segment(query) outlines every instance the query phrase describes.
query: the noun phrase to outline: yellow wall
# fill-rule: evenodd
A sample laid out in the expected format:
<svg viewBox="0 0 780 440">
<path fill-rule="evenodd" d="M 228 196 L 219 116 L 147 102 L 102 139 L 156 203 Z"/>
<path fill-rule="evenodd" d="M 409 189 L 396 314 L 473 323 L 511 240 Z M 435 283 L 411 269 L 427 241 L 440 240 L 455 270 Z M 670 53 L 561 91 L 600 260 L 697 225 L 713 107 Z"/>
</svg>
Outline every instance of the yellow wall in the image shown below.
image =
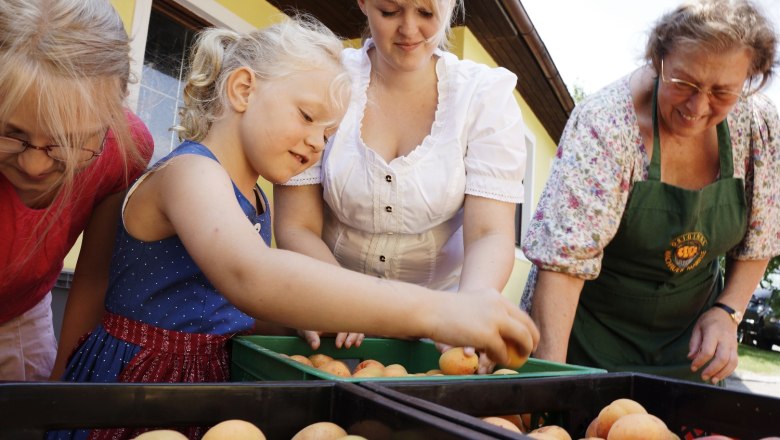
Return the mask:
<svg viewBox="0 0 780 440">
<path fill-rule="evenodd" d="M 256 27 L 264 27 L 277 22 L 285 15 L 276 8 L 268 3 L 264 0 L 217 0 L 217 2 L 235 14 Z"/>
<path fill-rule="evenodd" d="M 122 19 L 124 23 L 126 31 L 129 33 L 132 25 L 132 21 L 135 4 L 135 0 L 111 0 L 111 3 L 117 11 Z"/>
</svg>

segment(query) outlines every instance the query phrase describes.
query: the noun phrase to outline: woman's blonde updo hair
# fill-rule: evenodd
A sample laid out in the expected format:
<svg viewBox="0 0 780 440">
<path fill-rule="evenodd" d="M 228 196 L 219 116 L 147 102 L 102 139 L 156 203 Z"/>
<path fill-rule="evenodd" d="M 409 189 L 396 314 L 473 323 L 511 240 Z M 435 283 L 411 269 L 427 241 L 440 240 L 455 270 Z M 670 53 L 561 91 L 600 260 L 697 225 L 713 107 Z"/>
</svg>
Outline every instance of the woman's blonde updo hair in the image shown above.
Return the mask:
<svg viewBox="0 0 780 440">
<path fill-rule="evenodd" d="M 92 133 L 85 132 L 85 122 L 97 123 L 101 129 L 110 128 L 117 140 L 122 157 L 140 161 L 140 155 L 132 146 L 124 106 L 130 74 L 130 51 L 129 40 L 121 19 L 108 0 L 3 0 L 0 9 L 0 130 L 23 100 L 30 99 L 37 103 L 39 120 L 47 130 L 52 143 L 65 147 L 63 151 L 70 151 L 83 145 Z M 83 165 L 71 154 L 66 161 L 62 180 L 51 191 L 69 191 L 75 174 Z"/>
<path fill-rule="evenodd" d="M 698 0 L 683 4 L 660 18 L 650 33 L 645 52 L 645 59 L 651 62 L 657 73 L 660 69 L 660 62 L 665 56 L 679 47 L 694 46 L 709 52 L 717 53 L 745 47 L 752 51 L 752 63 L 748 73 L 752 90 L 758 90 L 766 84 L 772 76 L 776 65 L 777 36 L 770 21 L 749 0 Z"/>
<path fill-rule="evenodd" d="M 191 55 L 191 62 L 183 95 L 184 105 L 180 110 L 180 124 L 174 128 L 182 139 L 200 141 L 207 135 L 213 121 L 220 119 L 228 105 L 226 89 L 226 82 L 231 73 L 241 67 L 250 67 L 261 80 L 273 80 L 298 72 L 322 69 L 336 69 L 340 72 L 330 86 L 330 106 L 335 110 L 342 110 L 347 104 L 350 88 L 350 78 L 340 62 L 340 54 L 343 48 L 341 40 L 326 27 L 311 16 L 299 15 L 292 18 L 285 18 L 282 22 L 244 34 L 222 29 L 210 28 L 199 33 Z"/>
</svg>

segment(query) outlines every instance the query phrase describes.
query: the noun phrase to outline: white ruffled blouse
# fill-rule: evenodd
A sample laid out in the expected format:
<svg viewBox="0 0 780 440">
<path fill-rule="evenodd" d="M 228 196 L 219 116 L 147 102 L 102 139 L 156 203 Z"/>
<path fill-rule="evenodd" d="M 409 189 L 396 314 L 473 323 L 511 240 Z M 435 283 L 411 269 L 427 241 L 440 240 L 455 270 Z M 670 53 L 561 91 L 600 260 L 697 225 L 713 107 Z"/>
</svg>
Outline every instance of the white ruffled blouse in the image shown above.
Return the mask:
<svg viewBox="0 0 780 440">
<path fill-rule="evenodd" d="M 462 231 L 464 198 L 467 194 L 513 203 L 522 202 L 526 151 L 521 113 L 513 94 L 517 78 L 509 71 L 459 59 L 449 52 L 437 51 L 438 103 L 430 134 L 409 154 L 387 162 L 362 141 L 361 128 L 370 77 L 371 64 L 367 52 L 373 44 L 369 38 L 361 49 L 345 49 L 341 57 L 353 77 L 352 100 L 338 131 L 328 145 L 320 162 L 291 180 L 288 185 L 322 184 L 325 204 L 323 238 L 343 267 L 378 277 L 401 280 L 437 289 L 457 290 L 464 254 Z"/>
</svg>

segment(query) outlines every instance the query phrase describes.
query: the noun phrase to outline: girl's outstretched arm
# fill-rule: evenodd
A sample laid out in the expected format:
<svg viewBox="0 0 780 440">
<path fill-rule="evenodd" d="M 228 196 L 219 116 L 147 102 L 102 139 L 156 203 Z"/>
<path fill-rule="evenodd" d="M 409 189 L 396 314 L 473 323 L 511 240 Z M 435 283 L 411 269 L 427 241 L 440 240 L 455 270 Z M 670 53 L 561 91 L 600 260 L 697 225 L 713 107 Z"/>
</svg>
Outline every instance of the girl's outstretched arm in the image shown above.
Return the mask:
<svg viewBox="0 0 780 440">
<path fill-rule="evenodd" d="M 425 337 L 454 345 L 466 345 L 486 350 L 492 359 L 502 362 L 507 360 L 506 341 L 513 341 L 522 352 L 531 352 L 538 342 L 538 331 L 528 316 L 494 290 L 486 288 L 467 296 L 434 291 L 415 285 L 379 279 L 340 268 L 297 253 L 267 247 L 236 203 L 231 182 L 221 165 L 209 159 L 190 155 L 174 159 L 147 183 L 155 185 L 157 209 L 178 235 L 195 261 L 218 290 L 244 312 L 256 318 L 298 328 L 316 328 L 328 332 L 348 331 L 399 337 Z"/>
</svg>

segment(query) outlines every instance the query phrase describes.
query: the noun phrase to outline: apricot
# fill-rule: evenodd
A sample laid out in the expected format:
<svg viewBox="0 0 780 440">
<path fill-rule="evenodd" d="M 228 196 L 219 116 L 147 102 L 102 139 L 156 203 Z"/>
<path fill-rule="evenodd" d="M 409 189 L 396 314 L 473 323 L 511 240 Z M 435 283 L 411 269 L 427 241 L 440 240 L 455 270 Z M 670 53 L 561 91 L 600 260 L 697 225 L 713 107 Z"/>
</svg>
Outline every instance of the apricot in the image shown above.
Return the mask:
<svg viewBox="0 0 780 440">
<path fill-rule="evenodd" d="M 437 375 L 441 375 L 444 373 L 439 369 L 430 369 L 432 370 L 428 370 L 425 374 L 430 376 Z"/>
<path fill-rule="evenodd" d="M 503 428 L 515 432 L 522 432 L 517 426 L 508 420 L 504 418 L 492 416 L 488 416 L 481 419 L 486 422 Z"/>
<path fill-rule="evenodd" d="M 654 415 L 643 413 L 632 413 L 621 417 L 612 425 L 606 440 L 668 440 L 670 437 L 670 432 L 664 422 Z"/>
<path fill-rule="evenodd" d="M 344 362 L 335 359 L 324 363 L 317 367 L 317 369 L 330 374 L 341 377 L 352 377 L 349 369 Z"/>
<path fill-rule="evenodd" d="M 613 424 L 622 417 L 628 414 L 648 414 L 643 406 L 634 400 L 626 398 L 622 398 L 614 401 L 602 409 L 597 417 L 596 428 L 596 436 L 606 439 Z"/>
<path fill-rule="evenodd" d="M 354 374 L 366 367 L 371 366 L 377 366 L 383 368 L 384 368 L 384 364 L 378 361 L 371 359 L 367 359 L 361 362 L 354 368 L 352 373 Z"/>
<path fill-rule="evenodd" d="M 265 440 L 266 438 L 262 431 L 258 427 L 251 423 L 243 420 L 234 419 L 224 421 L 217 424 L 212 427 L 203 435 L 202 440 Z"/>
<path fill-rule="evenodd" d="M 526 432 L 526 427 L 520 414 L 512 414 L 508 415 L 499 415 L 494 417 L 502 418 L 507 420 L 517 427 L 522 432 Z"/>
<path fill-rule="evenodd" d="M 308 357 L 309 359 L 312 363 L 315 368 L 318 368 L 323 364 L 330 361 L 334 360 L 331 356 L 320 353 L 317 353 L 313 354 Z"/>
<path fill-rule="evenodd" d="M 551 433 L 548 433 L 538 432 L 533 431 L 529 433 L 524 434 L 527 436 L 534 439 L 539 440 L 559 440 L 559 438 L 555 436 L 555 435 Z"/>
<path fill-rule="evenodd" d="M 312 366 L 314 366 L 312 362 L 308 357 L 301 355 L 291 355 L 293 356 L 289 356 L 289 358 L 305 365 Z"/>
<path fill-rule="evenodd" d="M 598 438 L 597 432 L 598 422 L 598 417 L 595 417 L 588 426 L 584 435 L 588 438 Z"/>
<path fill-rule="evenodd" d="M 556 425 L 547 425 L 536 429 L 532 431 L 527 435 L 536 434 L 541 434 L 544 436 L 541 438 L 548 438 L 560 440 L 572 440 L 572 439 L 568 432 L 561 427 Z"/>
<path fill-rule="evenodd" d="M 385 368 L 381 366 L 374 365 L 370 365 L 359 370 L 354 373 L 352 377 L 360 378 L 373 377 L 383 377 Z"/>
<path fill-rule="evenodd" d="M 530 351 L 521 351 L 520 347 L 516 344 L 514 342 L 506 341 L 507 348 L 507 352 L 509 360 L 503 365 L 511 369 L 517 369 L 523 366 L 528 360 L 530 355 Z"/>
<path fill-rule="evenodd" d="M 386 424 L 374 419 L 362 419 L 349 426 L 348 432 L 354 435 L 359 435 L 372 440 L 386 440 L 392 437 L 395 430 L 391 428 Z"/>
<path fill-rule="evenodd" d="M 174 430 L 162 429 L 156 430 L 148 431 L 139 435 L 134 438 L 134 440 L 187 440 L 187 437 L 179 432 Z"/>
<path fill-rule="evenodd" d="M 475 354 L 468 356 L 464 353 L 463 347 L 454 347 L 444 352 L 439 359 L 439 367 L 443 374 L 448 375 L 470 375 L 476 373 L 479 365 L 479 357 Z"/>
<path fill-rule="evenodd" d="M 383 377 L 397 377 L 406 376 L 408 373 L 406 369 L 403 365 L 397 364 L 392 364 L 384 367 Z"/>
<path fill-rule="evenodd" d="M 347 436 L 348 434 L 345 430 L 335 423 L 329 422 L 318 422 L 306 426 L 294 435 L 291 440 L 335 440 Z"/>
</svg>

